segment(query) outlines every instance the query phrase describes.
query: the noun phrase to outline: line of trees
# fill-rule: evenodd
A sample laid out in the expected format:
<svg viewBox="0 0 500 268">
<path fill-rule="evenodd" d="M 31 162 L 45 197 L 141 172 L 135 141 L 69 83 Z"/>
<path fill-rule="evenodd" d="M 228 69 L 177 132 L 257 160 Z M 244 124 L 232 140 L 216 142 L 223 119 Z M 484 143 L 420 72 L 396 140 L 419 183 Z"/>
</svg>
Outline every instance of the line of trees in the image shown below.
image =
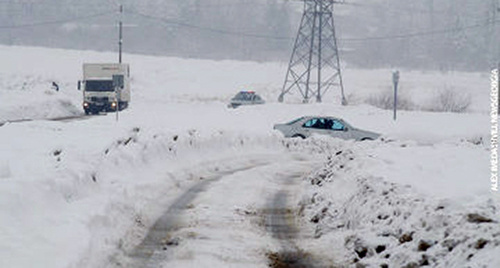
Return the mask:
<svg viewBox="0 0 500 268">
<path fill-rule="evenodd" d="M 125 5 L 124 51 L 128 52 L 200 58 L 254 60 L 289 60 L 303 5 L 298 1 L 276 0 L 88 0 L 1 0 L 0 5 L 0 26 L 24 25 L 44 21 L 67 20 L 109 11 L 111 15 L 83 19 L 64 23 L 14 28 L 0 27 L 0 43 L 11 45 L 32 45 L 78 49 L 117 50 L 117 37 L 118 3 Z M 497 64 L 500 59 L 500 19 L 499 0 L 375 0 L 359 1 L 351 0 L 358 5 L 336 5 L 335 13 L 337 34 L 340 40 L 341 59 L 347 64 L 368 68 L 381 67 L 400 67 L 448 70 L 485 70 Z M 401 37 L 372 40 L 365 37 L 397 36 Z M 291 39 L 266 38 L 262 36 L 289 37 Z M 150 17 L 139 16 L 136 12 L 149 15 Z M 422 34 L 432 32 L 436 34 Z"/>
<path fill-rule="evenodd" d="M 344 58 L 350 62 L 364 67 L 397 66 L 412 68 L 450 70 L 485 70 L 495 66 L 500 59 L 500 13 L 498 0 L 424 0 L 420 1 L 408 0 L 373 0 L 354 8 L 350 8 L 348 14 L 340 17 L 337 25 L 343 38 L 402 35 L 407 37 L 353 42 L 342 42 L 341 46 L 345 49 Z"/>
<path fill-rule="evenodd" d="M 88 0 L 84 1 L 72 0 L 5 0 L 0 3 L 0 26 L 23 25 L 44 21 L 63 20 L 82 17 L 107 11 L 116 11 L 116 15 L 90 18 L 54 25 L 44 25 L 33 27 L 9 28 L 0 29 L 0 42 L 9 45 L 36 45 L 79 49 L 116 50 L 117 37 L 118 3 L 124 4 L 124 51 L 131 52 L 205 58 L 261 60 L 280 60 L 288 57 L 291 40 L 281 40 L 270 38 L 258 38 L 230 33 L 245 33 L 251 35 L 286 36 L 293 37 L 295 30 L 291 26 L 293 22 L 291 14 L 296 14 L 288 3 L 281 0 L 170 0 L 130 0 L 116 1 Z M 146 14 L 151 17 L 140 16 L 136 13 Z"/>
</svg>

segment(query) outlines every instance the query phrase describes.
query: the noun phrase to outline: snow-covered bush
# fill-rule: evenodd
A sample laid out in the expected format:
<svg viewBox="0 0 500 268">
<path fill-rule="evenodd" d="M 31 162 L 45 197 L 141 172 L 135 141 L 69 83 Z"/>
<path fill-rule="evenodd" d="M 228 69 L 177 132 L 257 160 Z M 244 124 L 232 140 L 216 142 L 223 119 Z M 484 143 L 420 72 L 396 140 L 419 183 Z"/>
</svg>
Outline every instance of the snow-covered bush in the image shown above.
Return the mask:
<svg viewBox="0 0 500 268">
<path fill-rule="evenodd" d="M 379 108 L 387 110 L 392 110 L 394 106 L 394 92 L 391 90 L 387 90 L 376 94 L 372 95 L 368 97 L 365 101 L 366 103 Z M 402 94 L 398 94 L 397 107 L 398 110 L 415 110 L 416 106 L 406 95 Z"/>
<path fill-rule="evenodd" d="M 439 91 L 432 97 L 430 99 L 427 104 L 413 102 L 407 95 L 398 93 L 397 108 L 399 110 L 419 110 L 437 112 L 447 112 L 462 113 L 467 112 L 469 107 L 471 104 L 471 96 L 457 91 L 451 88 L 445 87 L 444 89 Z M 368 97 L 365 101 L 366 103 L 379 108 L 387 110 L 392 110 L 394 105 L 394 92 L 391 90 L 387 90 L 376 94 L 374 94 Z"/>
<path fill-rule="evenodd" d="M 443 112 L 449 112 L 462 113 L 466 112 L 471 104 L 471 98 L 469 95 L 458 92 L 450 88 L 446 88 L 443 90 L 438 92 L 436 96 L 431 100 L 430 105 L 424 107 L 424 110 Z"/>
</svg>

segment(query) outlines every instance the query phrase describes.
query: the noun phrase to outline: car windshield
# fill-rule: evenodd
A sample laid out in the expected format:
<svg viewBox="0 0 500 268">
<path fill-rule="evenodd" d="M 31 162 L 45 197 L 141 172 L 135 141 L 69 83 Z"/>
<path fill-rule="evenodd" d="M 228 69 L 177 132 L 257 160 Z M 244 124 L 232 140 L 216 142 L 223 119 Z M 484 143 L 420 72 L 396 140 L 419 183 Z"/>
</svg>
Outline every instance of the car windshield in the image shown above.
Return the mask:
<svg viewBox="0 0 500 268">
<path fill-rule="evenodd" d="M 85 83 L 85 90 L 88 91 L 101 92 L 110 91 L 114 91 L 113 86 L 113 81 L 111 80 L 87 80 Z"/>
<path fill-rule="evenodd" d="M 247 92 L 241 91 L 243 92 L 239 92 L 233 99 L 234 100 L 238 100 L 251 101 L 254 94 L 253 92 Z"/>
<path fill-rule="evenodd" d="M 303 119 L 305 117 L 302 117 L 298 118 L 287 123 L 285 124 L 290 125 L 291 125 Z"/>
</svg>

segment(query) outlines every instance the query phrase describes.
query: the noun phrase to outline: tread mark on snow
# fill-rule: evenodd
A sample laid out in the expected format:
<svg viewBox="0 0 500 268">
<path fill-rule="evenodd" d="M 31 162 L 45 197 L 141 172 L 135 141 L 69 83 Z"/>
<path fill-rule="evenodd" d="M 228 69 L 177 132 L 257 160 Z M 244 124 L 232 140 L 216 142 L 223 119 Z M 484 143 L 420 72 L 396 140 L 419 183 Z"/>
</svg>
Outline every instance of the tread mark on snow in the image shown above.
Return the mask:
<svg viewBox="0 0 500 268">
<path fill-rule="evenodd" d="M 208 185 L 219 180 L 224 177 L 240 172 L 260 167 L 269 164 L 264 163 L 255 165 L 218 173 L 212 177 L 203 179 L 190 188 L 177 198 L 167 210 L 155 223 L 150 229 L 148 233 L 141 243 L 128 256 L 133 264 L 131 267 L 158 267 L 158 264 L 165 260 L 166 256 L 162 252 L 168 249 L 168 247 L 179 243 L 170 243 L 176 238 L 171 238 L 171 233 L 183 228 L 179 219 L 185 210 L 189 209 L 189 206 L 196 197 L 208 187 Z"/>
</svg>

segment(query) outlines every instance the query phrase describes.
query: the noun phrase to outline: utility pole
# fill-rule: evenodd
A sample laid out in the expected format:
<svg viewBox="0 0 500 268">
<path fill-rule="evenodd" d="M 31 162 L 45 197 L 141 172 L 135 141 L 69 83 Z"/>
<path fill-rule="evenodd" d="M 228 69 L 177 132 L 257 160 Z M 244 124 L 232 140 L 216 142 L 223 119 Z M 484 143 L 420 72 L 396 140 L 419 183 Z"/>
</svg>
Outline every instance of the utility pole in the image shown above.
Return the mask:
<svg viewBox="0 0 500 268">
<path fill-rule="evenodd" d="M 119 119 L 118 112 L 119 114 L 120 107 L 119 103 L 121 91 L 122 90 L 124 89 L 124 75 L 114 75 L 112 76 L 112 80 L 115 96 L 115 105 L 116 121 L 120 120 Z"/>
<path fill-rule="evenodd" d="M 119 10 L 119 47 L 119 62 L 121 65 L 122 61 L 122 51 L 123 37 L 122 32 L 123 34 L 123 5 L 120 5 Z"/>
<path fill-rule="evenodd" d="M 304 9 L 297 36 L 294 45 L 282 91 L 277 101 L 284 102 L 284 96 L 293 90 L 299 91 L 303 98 L 302 103 L 308 103 L 311 97 L 315 96 L 317 102 L 321 102 L 325 93 L 333 86 L 339 86 L 341 94 L 341 102 L 343 106 L 347 104 L 345 97 L 340 67 L 340 62 L 333 15 L 333 6 L 337 3 L 343 3 L 336 0 L 302 0 L 304 3 Z"/>
<path fill-rule="evenodd" d="M 119 119 L 119 110 L 120 108 L 118 95 L 120 94 L 120 89 L 124 88 L 123 87 L 123 76 L 113 76 L 113 83 L 115 91 L 115 101 L 116 107 L 115 106 L 116 119 L 117 123 Z M 119 8 L 119 60 L 119 64 L 123 63 L 122 62 L 122 56 L 123 34 L 123 5 L 121 4 Z"/>
<path fill-rule="evenodd" d="M 435 29 L 436 25 L 435 24 L 435 9 L 434 0 L 428 0 L 429 10 L 430 21 L 430 25 L 429 29 Z M 428 57 L 431 57 L 431 59 L 434 55 L 433 51 L 435 42 L 435 36 L 431 34 L 429 37 L 430 39 L 427 44 L 428 50 L 427 48 Z"/>
</svg>

